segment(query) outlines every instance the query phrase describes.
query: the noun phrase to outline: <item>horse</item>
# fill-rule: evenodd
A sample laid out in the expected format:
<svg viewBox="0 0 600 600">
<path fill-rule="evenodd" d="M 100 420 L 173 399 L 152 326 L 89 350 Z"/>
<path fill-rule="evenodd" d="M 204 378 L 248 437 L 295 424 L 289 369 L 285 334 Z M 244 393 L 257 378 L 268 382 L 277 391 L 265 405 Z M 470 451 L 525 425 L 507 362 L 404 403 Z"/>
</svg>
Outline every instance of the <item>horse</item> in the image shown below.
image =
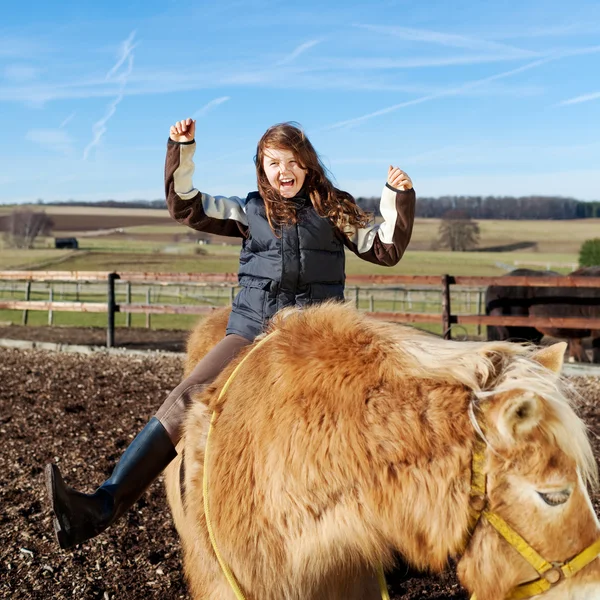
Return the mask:
<svg viewBox="0 0 600 600">
<path fill-rule="evenodd" d="M 486 315 L 494 315 L 556 317 L 600 318 L 600 289 L 595 288 L 557 287 L 533 287 L 493 285 L 486 289 Z M 543 336 L 566 339 L 569 345 L 569 355 L 578 362 L 590 362 L 583 345 L 583 338 L 592 337 L 592 362 L 600 362 L 600 330 L 548 327 L 506 326 L 488 326 L 487 331 L 488 340 L 530 341 L 538 345 Z M 506 274 L 510 276 L 560 276 L 555 271 L 537 271 L 529 269 L 518 269 Z M 585 277 L 600 277 L 600 267 L 585 267 L 572 272 L 568 276 Z"/>
<path fill-rule="evenodd" d="M 600 319 L 600 288 L 586 288 L 560 287 L 558 288 L 537 288 L 537 302 L 531 306 L 530 314 L 534 316 L 546 317 L 551 316 L 577 317 L 591 319 Z M 539 328 L 540 332 L 553 337 L 567 339 L 569 343 L 569 352 L 578 362 L 590 362 L 583 347 L 583 339 L 591 336 L 592 354 L 591 362 L 600 363 L 600 325 L 597 329 Z M 569 276 L 578 277 L 600 277 L 600 266 L 581 268 L 570 273 Z"/>
<path fill-rule="evenodd" d="M 529 316 L 531 307 L 535 303 L 537 293 L 542 288 L 523 286 L 509 286 L 500 284 L 489 286 L 486 290 L 485 298 L 486 316 Z M 533 327 L 523 326 L 487 326 L 487 341 L 499 340 L 528 341 L 539 344 L 544 334 Z M 521 268 L 508 272 L 506 276 L 536 277 L 545 276 L 561 276 L 555 271 L 540 271 L 531 269 Z"/>
<path fill-rule="evenodd" d="M 390 568 L 398 555 L 419 570 L 441 571 L 455 558 L 460 583 L 479 600 L 503 600 L 524 589 L 548 587 L 542 600 L 600 600 L 600 527 L 586 488 L 597 485 L 598 471 L 584 425 L 573 409 L 569 388 L 560 376 L 566 344 L 562 342 L 543 349 L 509 342 L 450 342 L 410 327 L 381 323 L 344 304 L 328 303 L 299 310 L 287 309 L 273 317 L 266 336 L 244 350 L 194 401 L 187 414 L 178 455 L 165 474 L 167 496 L 182 544 L 184 571 L 193 600 L 207 600 L 373 600 L 383 598 L 377 574 L 381 567 Z M 217 312 L 196 328 L 189 339 L 186 372 L 223 335 L 228 313 Z M 542 563 L 523 558 L 503 536 L 519 538 Z"/>
</svg>

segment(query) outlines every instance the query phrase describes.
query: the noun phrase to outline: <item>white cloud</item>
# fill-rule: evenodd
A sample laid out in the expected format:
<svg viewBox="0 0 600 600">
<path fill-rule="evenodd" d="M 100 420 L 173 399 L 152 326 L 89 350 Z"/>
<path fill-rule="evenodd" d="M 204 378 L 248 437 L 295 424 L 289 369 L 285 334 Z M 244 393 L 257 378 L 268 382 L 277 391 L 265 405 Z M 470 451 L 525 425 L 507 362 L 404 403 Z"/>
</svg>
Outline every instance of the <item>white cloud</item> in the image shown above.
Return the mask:
<svg viewBox="0 0 600 600">
<path fill-rule="evenodd" d="M 538 60 L 520 67 L 484 78 L 466 83 L 460 86 L 446 89 L 439 92 L 393 105 L 358 117 L 338 122 L 324 128 L 327 130 L 353 126 L 376 117 L 393 112 L 406 107 L 426 102 L 444 97 L 461 95 L 466 91 L 493 81 L 511 76 L 537 67 L 548 62 L 553 59 L 547 58 Z"/>
<path fill-rule="evenodd" d="M 414 41 L 434 44 L 457 48 L 462 48 L 474 50 L 509 53 L 514 58 L 531 58 L 539 55 L 539 53 L 496 42 L 460 35 L 429 30 L 404 27 L 390 26 L 383 26 L 364 24 L 360 24 L 355 26 L 357 27 L 378 33 L 388 34 L 409 41 Z"/>
<path fill-rule="evenodd" d="M 193 120 L 194 119 L 200 118 L 204 116 L 213 109 L 222 104 L 230 100 L 230 96 L 225 96 L 223 97 L 215 98 L 203 106 L 195 112 L 192 116 Z"/>
<path fill-rule="evenodd" d="M 5 67 L 4 74 L 5 79 L 18 83 L 28 82 L 36 78 L 38 73 L 38 69 L 30 65 L 20 64 L 13 64 Z"/>
<path fill-rule="evenodd" d="M 600 99 L 600 92 L 591 93 L 579 96 L 560 102 L 559 105 L 567 105 L 578 104 L 598 99 Z"/>
<path fill-rule="evenodd" d="M 48 53 L 50 49 L 41 41 L 32 39 L 31 36 L 22 37 L 11 36 L 4 34 L 0 37 L 0 57 L 23 59 L 27 57 L 33 57 Z"/>
<path fill-rule="evenodd" d="M 557 26 L 531 28 L 524 30 L 515 29 L 492 36 L 496 39 L 518 39 L 535 38 L 552 37 L 575 36 L 587 35 L 600 33 L 600 25 L 592 21 L 587 23 L 576 23 L 556 25 Z"/>
<path fill-rule="evenodd" d="M 463 66 L 512 61 L 524 58 L 507 52 L 498 54 L 477 54 L 429 56 L 423 57 L 391 58 L 387 57 L 379 58 L 321 59 L 320 66 L 321 70 L 336 68 L 347 70 L 372 70 L 405 69 L 434 68 L 456 66 Z"/>
<path fill-rule="evenodd" d="M 25 136 L 28 141 L 35 143 L 42 147 L 61 154 L 70 154 L 73 148 L 73 140 L 65 130 L 61 129 L 34 129 L 28 131 Z"/>
</svg>

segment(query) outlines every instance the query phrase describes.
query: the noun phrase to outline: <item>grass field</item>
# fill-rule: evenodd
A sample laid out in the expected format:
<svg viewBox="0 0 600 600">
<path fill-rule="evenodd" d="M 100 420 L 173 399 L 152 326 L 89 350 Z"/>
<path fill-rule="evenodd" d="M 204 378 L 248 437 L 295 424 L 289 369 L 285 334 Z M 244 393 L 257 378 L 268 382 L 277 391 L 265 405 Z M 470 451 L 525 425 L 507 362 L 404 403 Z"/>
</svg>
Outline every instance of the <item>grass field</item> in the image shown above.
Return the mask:
<svg viewBox="0 0 600 600">
<path fill-rule="evenodd" d="M 37 206 L 25 207 L 34 210 L 45 210 L 55 223 L 54 234 L 81 236 L 82 246 L 108 237 L 113 244 L 125 244 L 138 241 L 167 243 L 182 240 L 189 234 L 195 234 L 190 230 L 173 222 L 166 210 L 60 206 Z M 479 220 L 481 247 L 496 246 L 526 241 L 536 243 L 538 254 L 554 253 L 577 254 L 583 241 L 598 236 L 600 231 L 600 219 L 587 219 L 564 221 L 529 221 Z M 430 250 L 432 242 L 436 237 L 440 221 L 436 219 L 416 219 L 410 250 Z M 15 209 L 11 206 L 0 206 L 0 216 L 8 214 Z"/>
<path fill-rule="evenodd" d="M 120 250 L 116 247 L 100 244 L 92 251 L 81 253 L 74 252 L 65 258 L 65 252 L 53 250 L 11 251 L 0 251 L 0 269 L 35 269 L 41 264 L 45 270 L 86 271 L 132 271 L 194 273 L 237 272 L 239 264 L 239 247 L 229 246 L 203 247 L 205 254 L 198 255 L 193 253 L 197 246 L 179 247 L 167 246 L 161 247 L 154 243 L 133 243 Z M 437 275 L 443 274 L 481 276 L 501 275 L 521 264 L 544 270 L 546 266 L 563 273 L 569 273 L 577 262 L 577 254 L 539 253 L 453 253 L 409 250 L 395 267 L 378 266 L 361 260 L 350 253 L 346 253 L 347 259 L 346 271 L 348 275 L 358 274 Z M 57 261 L 57 267 L 52 267 L 52 260 Z"/>
<path fill-rule="evenodd" d="M 34 250 L 17 250 L 0 247 L 0 270 L 27 270 L 34 269 L 76 271 L 80 270 L 200 273 L 238 272 L 239 240 L 211 236 L 209 244 L 200 246 L 192 239 L 195 232 L 173 222 L 165 210 L 57 206 L 43 207 L 55 222 L 54 236 L 77 236 L 81 248 L 77 251 L 54 250 L 54 238 L 38 239 Z M 372 265 L 347 252 L 347 274 L 443 275 L 499 276 L 519 266 L 541 269 L 549 268 L 565 274 L 576 268 L 581 243 L 600 234 L 600 220 L 552 221 L 480 221 L 480 247 L 498 246 L 526 241 L 537 243 L 536 249 L 516 252 L 476 252 L 456 253 L 430 250 L 440 223 L 437 219 L 417 219 L 409 249 L 399 264 L 391 268 Z M 53 313 L 54 324 L 106 326 L 106 314 Z M 152 327 L 187 328 L 197 317 L 173 315 L 152 315 Z M 377 310 L 404 310 L 395 298 L 377 299 Z M 0 311 L 0 321 L 20 322 L 22 313 L 18 311 Z M 29 320 L 30 324 L 45 324 L 48 319 L 47 313 L 30 311 Z M 145 315 L 131 315 L 132 326 L 145 326 Z M 360 308 L 369 308 L 370 298 L 361 296 Z M 23 299 L 23 285 L 19 283 L 15 298 Z M 0 216 L 12 211 L 13 207 L 0 206 Z M 125 315 L 117 315 L 117 325 L 125 324 Z M 218 303 L 228 303 L 227 298 L 214 300 Z M 417 311 L 426 309 L 412 306 L 411 310 Z M 144 298 L 136 298 L 133 302 L 144 302 Z"/>
<path fill-rule="evenodd" d="M 500 246 L 517 242 L 532 242 L 537 243 L 537 251 L 529 251 L 533 254 L 558 253 L 577 254 L 583 241 L 600 236 L 600 219 L 583 219 L 564 221 L 530 221 L 484 220 L 479 221 L 480 233 L 480 247 Z M 436 237 L 440 221 L 436 219 L 416 219 L 411 244 L 411 249 L 426 250 L 431 248 L 431 243 Z"/>
</svg>

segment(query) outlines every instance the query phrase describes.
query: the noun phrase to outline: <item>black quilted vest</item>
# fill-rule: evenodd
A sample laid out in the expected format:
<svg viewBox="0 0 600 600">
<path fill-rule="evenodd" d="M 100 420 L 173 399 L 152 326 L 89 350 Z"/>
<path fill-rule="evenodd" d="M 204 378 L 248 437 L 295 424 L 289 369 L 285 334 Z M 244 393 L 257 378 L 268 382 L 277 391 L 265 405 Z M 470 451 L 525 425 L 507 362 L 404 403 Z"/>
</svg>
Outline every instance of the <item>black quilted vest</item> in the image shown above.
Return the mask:
<svg viewBox="0 0 600 600">
<path fill-rule="evenodd" d="M 241 289 L 234 301 L 226 333 L 235 333 L 252 340 L 263 330 L 268 320 L 280 309 L 291 306 L 301 306 L 328 299 L 344 300 L 345 262 L 344 247 L 341 237 L 330 221 L 318 215 L 309 200 L 296 196 L 298 221 L 295 225 L 280 227 L 276 236 L 269 226 L 263 201 L 258 193 L 254 192 L 247 197 L 246 207 L 249 235 L 243 242 L 240 258 L 239 279 Z"/>
</svg>

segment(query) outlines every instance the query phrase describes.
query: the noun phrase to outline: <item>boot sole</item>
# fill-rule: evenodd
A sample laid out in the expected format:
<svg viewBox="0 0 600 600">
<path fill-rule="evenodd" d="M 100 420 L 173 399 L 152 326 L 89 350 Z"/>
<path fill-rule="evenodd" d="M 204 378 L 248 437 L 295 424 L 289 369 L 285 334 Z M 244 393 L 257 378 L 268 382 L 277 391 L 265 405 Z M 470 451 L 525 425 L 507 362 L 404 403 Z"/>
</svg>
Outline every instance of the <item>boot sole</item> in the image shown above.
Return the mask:
<svg viewBox="0 0 600 600">
<path fill-rule="evenodd" d="M 66 533 L 63 529 L 56 515 L 55 505 L 56 501 L 55 494 L 55 482 L 56 476 L 61 477 L 57 467 L 53 464 L 47 464 L 45 470 L 45 482 L 52 512 L 53 527 L 57 541 L 62 549 L 70 549 L 73 545 L 70 541 Z"/>
</svg>

